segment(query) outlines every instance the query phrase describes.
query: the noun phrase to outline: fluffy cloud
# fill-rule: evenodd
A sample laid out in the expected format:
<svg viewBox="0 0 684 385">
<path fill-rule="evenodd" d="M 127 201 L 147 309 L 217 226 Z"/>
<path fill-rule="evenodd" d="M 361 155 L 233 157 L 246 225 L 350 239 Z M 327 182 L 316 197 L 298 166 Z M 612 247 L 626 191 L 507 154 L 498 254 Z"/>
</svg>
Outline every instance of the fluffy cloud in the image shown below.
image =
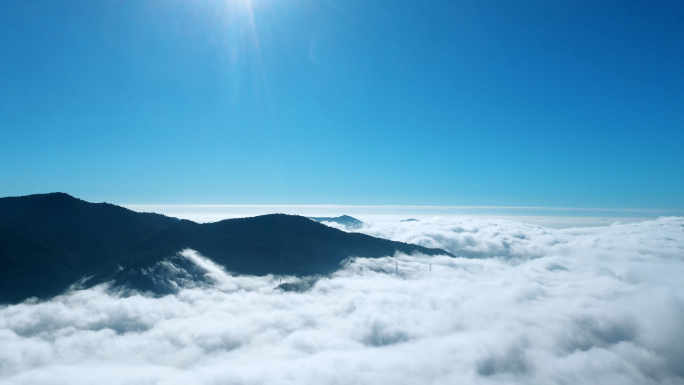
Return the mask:
<svg viewBox="0 0 684 385">
<path fill-rule="evenodd" d="M 231 276 L 192 251 L 183 254 L 202 268 L 214 284 L 189 287 L 161 298 L 113 293 L 104 286 L 72 292 L 43 303 L 30 302 L 0 308 L 0 383 L 21 384 L 155 384 L 318 384 L 322 383 L 547 384 L 684 384 L 684 248 L 684 218 L 663 218 L 655 221 L 591 228 L 557 230 L 519 223 L 460 219 L 369 223 L 361 231 L 372 235 L 446 249 L 461 258 L 398 255 L 380 259 L 354 259 L 331 277 L 320 278 L 305 292 L 286 292 L 276 288 L 281 277 Z"/>
</svg>

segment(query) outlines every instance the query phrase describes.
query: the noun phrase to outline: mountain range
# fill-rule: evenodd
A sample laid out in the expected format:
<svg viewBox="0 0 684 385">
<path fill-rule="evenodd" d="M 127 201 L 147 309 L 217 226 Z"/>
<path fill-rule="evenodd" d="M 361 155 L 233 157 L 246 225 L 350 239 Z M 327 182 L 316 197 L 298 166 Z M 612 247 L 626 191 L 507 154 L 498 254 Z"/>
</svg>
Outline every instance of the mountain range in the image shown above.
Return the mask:
<svg viewBox="0 0 684 385">
<path fill-rule="evenodd" d="M 177 253 L 185 249 L 195 250 L 233 274 L 264 275 L 269 274 L 307 276 L 328 274 L 339 268 L 341 262 L 350 257 L 378 258 L 400 252 L 408 254 L 452 255 L 445 251 L 338 230 L 301 216 L 278 214 L 232 219 L 202 224 L 153 213 L 139 213 L 108 203 L 90 203 L 63 193 L 52 193 L 25 196 L 0 198 L 0 303 L 16 303 L 32 297 L 46 299 L 61 293 L 75 283 L 87 287 L 110 281 L 114 287 L 128 288 L 162 294 L 173 291 L 174 285 L 156 275 L 168 264 L 182 270 L 186 280 L 201 279 L 202 274 L 197 274 L 198 267 Z"/>
</svg>

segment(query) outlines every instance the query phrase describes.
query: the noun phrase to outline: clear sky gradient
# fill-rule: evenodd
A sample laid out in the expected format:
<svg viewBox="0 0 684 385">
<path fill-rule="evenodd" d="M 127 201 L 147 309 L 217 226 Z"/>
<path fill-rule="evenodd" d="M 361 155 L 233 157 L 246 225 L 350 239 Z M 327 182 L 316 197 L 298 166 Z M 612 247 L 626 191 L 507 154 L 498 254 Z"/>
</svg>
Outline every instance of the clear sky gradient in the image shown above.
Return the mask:
<svg viewBox="0 0 684 385">
<path fill-rule="evenodd" d="M 330 204 L 353 205 L 478 205 L 661 209 L 684 210 L 684 1 L 675 1 L 295 0 L 0 0 L 0 197 L 60 191 L 88 200 L 133 204 Z"/>
</svg>

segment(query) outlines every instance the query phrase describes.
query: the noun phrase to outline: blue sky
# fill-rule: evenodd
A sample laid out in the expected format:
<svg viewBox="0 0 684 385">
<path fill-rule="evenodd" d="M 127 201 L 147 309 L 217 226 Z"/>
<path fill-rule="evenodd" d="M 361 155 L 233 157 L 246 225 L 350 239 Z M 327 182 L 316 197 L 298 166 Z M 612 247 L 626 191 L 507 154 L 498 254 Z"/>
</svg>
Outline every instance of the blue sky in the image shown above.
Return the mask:
<svg viewBox="0 0 684 385">
<path fill-rule="evenodd" d="M 63 191 L 87 200 L 134 204 L 210 204 L 478 205 L 661 209 L 684 210 L 684 3 L 677 1 L 581 1 L 229 0 L 0 0 L 0 196 Z"/>
</svg>

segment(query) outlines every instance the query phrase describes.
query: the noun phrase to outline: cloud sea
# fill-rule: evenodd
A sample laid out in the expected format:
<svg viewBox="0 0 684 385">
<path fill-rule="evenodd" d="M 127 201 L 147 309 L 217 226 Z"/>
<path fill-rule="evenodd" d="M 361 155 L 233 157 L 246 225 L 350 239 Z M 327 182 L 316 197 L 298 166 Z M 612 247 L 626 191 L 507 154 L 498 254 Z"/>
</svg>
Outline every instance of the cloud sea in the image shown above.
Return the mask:
<svg viewBox="0 0 684 385">
<path fill-rule="evenodd" d="M 301 283 L 298 277 L 232 275 L 190 249 L 181 253 L 205 270 L 211 284 L 188 284 L 176 294 L 157 298 L 144 293 L 116 292 L 103 285 L 87 290 L 74 290 L 45 302 L 31 301 L 0 308 L 0 384 L 448 384 L 684 384 L 684 218 L 666 217 L 651 221 L 596 227 L 558 229 L 495 219 L 437 218 L 407 222 L 390 221 L 368 222 L 358 231 L 374 236 L 445 249 L 458 257 L 395 254 L 381 259 L 350 258 L 336 274 L 305 280 L 310 287 L 302 292 L 277 289 L 281 282 Z"/>
</svg>

